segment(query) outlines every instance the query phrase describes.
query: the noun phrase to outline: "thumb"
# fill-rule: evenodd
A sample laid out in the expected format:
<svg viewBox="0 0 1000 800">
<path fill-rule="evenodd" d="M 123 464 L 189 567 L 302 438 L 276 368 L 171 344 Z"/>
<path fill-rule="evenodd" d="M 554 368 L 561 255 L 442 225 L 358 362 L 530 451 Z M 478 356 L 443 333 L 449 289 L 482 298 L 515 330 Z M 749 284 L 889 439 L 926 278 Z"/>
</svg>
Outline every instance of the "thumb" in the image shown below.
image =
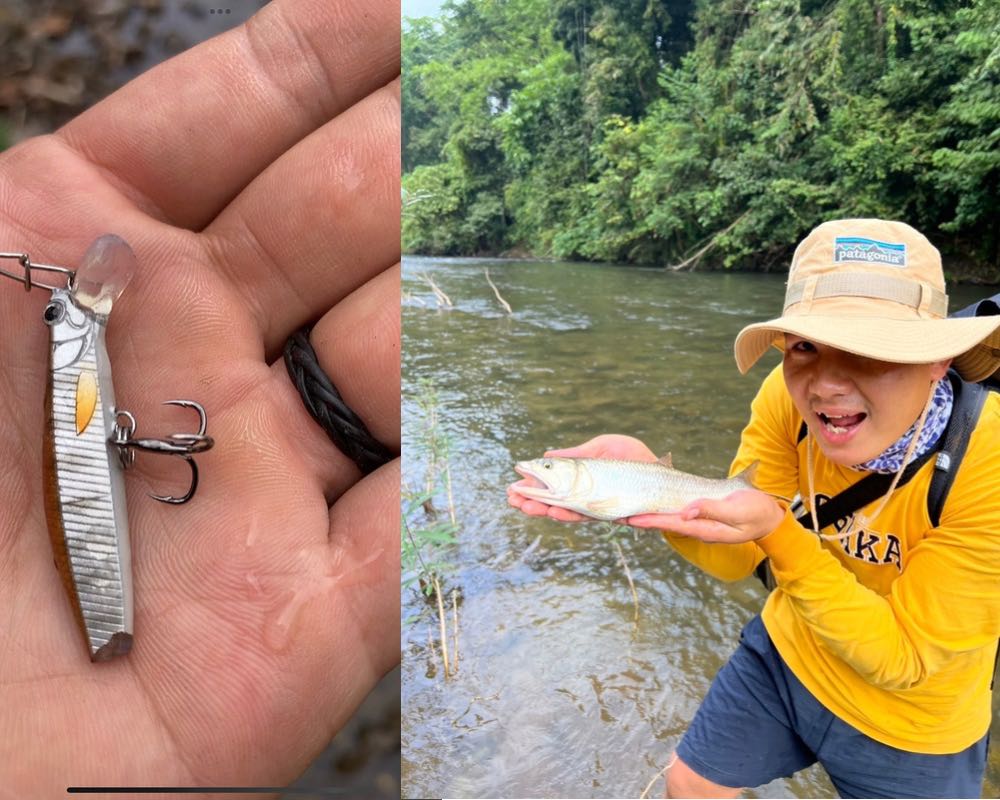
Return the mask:
<svg viewBox="0 0 1000 800">
<path fill-rule="evenodd" d="M 704 518 L 723 521 L 724 515 L 720 513 L 722 504 L 718 501 L 707 499 L 699 499 L 690 503 L 680 512 L 681 516 L 684 520 L 691 520 L 699 518 Z"/>
</svg>

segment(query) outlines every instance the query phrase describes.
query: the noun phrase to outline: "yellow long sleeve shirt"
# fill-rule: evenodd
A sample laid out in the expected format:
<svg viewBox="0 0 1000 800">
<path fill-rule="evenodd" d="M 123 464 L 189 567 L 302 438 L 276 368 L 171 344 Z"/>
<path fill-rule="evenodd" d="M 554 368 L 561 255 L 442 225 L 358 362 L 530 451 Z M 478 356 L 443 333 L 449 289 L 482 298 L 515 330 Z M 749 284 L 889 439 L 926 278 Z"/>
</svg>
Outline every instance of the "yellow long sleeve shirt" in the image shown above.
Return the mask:
<svg viewBox="0 0 1000 800">
<path fill-rule="evenodd" d="M 724 581 L 745 578 L 766 555 L 778 583 L 761 612 L 767 631 L 786 664 L 813 695 L 834 714 L 877 741 L 912 752 L 943 754 L 961 751 L 987 733 L 991 714 L 990 686 L 1000 630 L 1000 394 L 990 392 L 936 527 L 932 529 L 925 502 L 934 465 L 932 458 L 909 483 L 895 491 L 880 516 L 867 527 L 840 541 L 823 541 L 788 514 L 776 530 L 758 541 L 734 545 L 705 543 L 668 532 L 663 536 L 687 559 Z M 808 498 L 805 442 L 795 442 L 802 420 L 787 393 L 780 366 L 769 374 L 755 398 L 731 474 L 759 460 L 755 483 L 759 489 L 779 496 Z M 814 482 L 819 504 L 861 479 L 865 473 L 832 463 L 814 446 Z"/>
</svg>

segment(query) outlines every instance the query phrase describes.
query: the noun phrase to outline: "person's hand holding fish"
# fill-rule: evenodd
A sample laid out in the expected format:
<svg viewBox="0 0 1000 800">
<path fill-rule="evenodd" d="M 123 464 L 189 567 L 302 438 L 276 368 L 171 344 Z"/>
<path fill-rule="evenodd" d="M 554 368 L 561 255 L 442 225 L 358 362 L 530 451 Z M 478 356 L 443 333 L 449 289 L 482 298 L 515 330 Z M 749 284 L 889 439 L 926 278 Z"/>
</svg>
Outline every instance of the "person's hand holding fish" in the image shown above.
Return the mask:
<svg viewBox="0 0 1000 800">
<path fill-rule="evenodd" d="M 602 459 L 626 462 L 657 462 L 657 457 L 649 447 L 636 438 L 617 434 L 605 434 L 596 437 L 578 446 L 544 451 L 544 459 Z M 544 499 L 533 496 L 531 492 L 523 493 L 523 489 L 541 488 L 545 485 L 541 480 L 529 475 L 515 467 L 524 478 L 509 486 L 507 490 L 509 504 L 531 516 L 545 516 L 564 522 L 579 522 L 595 516 L 592 512 L 579 513 L 568 506 L 555 505 L 555 498 Z"/>
<path fill-rule="evenodd" d="M 741 542 L 757 539 L 775 530 L 786 511 L 772 496 L 754 489 L 751 481 L 757 464 L 726 480 L 708 479 L 674 469 L 669 455 L 659 460 L 641 440 L 621 435 L 601 435 L 575 448 L 546 451 L 543 458 L 518 463 L 514 469 L 525 478 L 508 487 L 508 502 L 526 514 L 570 522 L 592 518 L 617 521 L 637 527 L 665 529 L 683 535 L 714 542 Z"/>
<path fill-rule="evenodd" d="M 708 542 L 735 543 L 757 540 L 774 531 L 783 520 L 786 510 L 775 498 L 761 491 L 752 488 L 737 490 L 722 499 L 701 499 L 691 502 L 677 513 L 633 515 L 625 521 L 634 527 L 662 529 Z"/>
</svg>

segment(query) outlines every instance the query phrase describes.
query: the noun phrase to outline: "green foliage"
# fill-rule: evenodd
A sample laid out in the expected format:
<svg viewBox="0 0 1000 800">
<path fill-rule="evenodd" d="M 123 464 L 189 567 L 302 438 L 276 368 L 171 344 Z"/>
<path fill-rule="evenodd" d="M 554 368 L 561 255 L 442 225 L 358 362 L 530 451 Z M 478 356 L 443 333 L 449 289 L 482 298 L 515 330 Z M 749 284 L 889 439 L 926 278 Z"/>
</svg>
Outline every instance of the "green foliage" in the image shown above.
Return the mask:
<svg viewBox="0 0 1000 800">
<path fill-rule="evenodd" d="M 405 187 L 438 194 L 404 222 L 404 248 L 411 252 L 466 254 L 526 249 L 539 255 L 652 264 L 767 269 L 784 268 L 797 241 L 818 222 L 840 216 L 880 216 L 906 220 L 928 234 L 957 263 L 973 265 L 981 277 L 1000 281 L 1000 235 L 996 221 L 1000 179 L 1000 5 L 992 0 L 671 0 L 665 2 L 613 0 L 453 0 L 439 29 L 423 26 L 404 33 L 404 49 L 416 54 L 420 119 L 404 141 Z"/>
<path fill-rule="evenodd" d="M 431 493 L 417 493 L 404 490 L 402 494 L 401 537 L 401 588 L 418 587 L 421 592 L 429 597 L 433 592 L 433 576 L 445 574 L 453 568 L 452 564 L 445 560 L 442 553 L 443 549 L 457 542 L 455 526 L 448 520 L 437 519 L 425 524 L 410 527 L 410 521 L 419 518 L 425 504 L 431 500 Z"/>
<path fill-rule="evenodd" d="M 421 413 L 421 423 L 415 428 L 416 434 L 414 444 L 416 451 L 424 465 L 423 486 L 417 490 L 404 486 L 401 493 L 401 579 L 403 588 L 416 586 L 428 597 L 433 596 L 435 579 L 441 581 L 454 567 L 446 558 L 446 550 L 457 542 L 458 527 L 451 495 L 449 462 L 452 446 L 450 439 L 441 427 L 439 416 L 440 406 L 438 395 L 431 382 L 425 379 L 417 382 L 415 398 Z"/>
<path fill-rule="evenodd" d="M 407 30 L 403 37 L 402 65 L 402 168 L 404 173 L 410 172 L 419 165 L 438 163 L 451 120 L 443 108 L 438 108 L 428 96 L 421 67 L 441 61 L 448 55 L 446 40 L 439 26 L 426 17 L 407 21 Z"/>
<path fill-rule="evenodd" d="M 961 78 L 950 87 L 950 97 L 938 114 L 942 124 L 937 127 L 935 141 L 938 146 L 931 155 L 932 170 L 928 181 L 934 189 L 954 199 L 952 217 L 941 223 L 942 229 L 979 242 L 977 253 L 980 260 L 996 265 L 1000 259 L 1000 236 L 997 229 L 997 199 L 1000 194 L 1000 57 L 1000 4 L 981 2 L 955 13 L 958 23 L 963 29 L 954 38 L 954 48 L 963 64 Z"/>
</svg>

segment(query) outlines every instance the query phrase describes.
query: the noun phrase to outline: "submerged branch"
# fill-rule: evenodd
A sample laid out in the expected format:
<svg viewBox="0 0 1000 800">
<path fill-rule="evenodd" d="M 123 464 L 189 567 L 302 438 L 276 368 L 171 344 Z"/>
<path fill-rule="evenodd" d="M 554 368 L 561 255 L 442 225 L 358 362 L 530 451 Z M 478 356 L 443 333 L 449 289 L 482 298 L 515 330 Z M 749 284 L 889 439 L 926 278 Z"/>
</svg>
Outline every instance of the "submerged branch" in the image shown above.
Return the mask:
<svg viewBox="0 0 1000 800">
<path fill-rule="evenodd" d="M 491 279 L 489 273 L 489 268 L 484 269 L 486 279 L 493 290 L 498 300 L 506 310 L 508 314 L 512 314 L 512 309 L 508 302 L 501 297 L 498 289 Z"/>
<path fill-rule="evenodd" d="M 650 790 L 658 778 L 665 775 L 668 770 L 673 767 L 677 760 L 677 754 L 675 752 L 669 763 L 652 778 L 639 796 L 640 800 L 645 800 Z"/>
<path fill-rule="evenodd" d="M 438 302 L 439 307 L 442 305 L 451 307 L 453 304 L 450 298 L 438 287 L 430 276 L 426 273 L 420 273 L 420 277 L 430 286 Z"/>
<path fill-rule="evenodd" d="M 719 238 L 730 232 L 734 227 L 746 217 L 749 212 L 745 212 L 724 229 L 713 235 L 708 244 L 703 247 L 691 256 L 678 264 L 674 265 L 669 265 L 668 268 L 673 271 L 682 271 L 689 268 L 693 270 L 704 255 L 716 247 L 719 242 Z"/>
<path fill-rule="evenodd" d="M 633 580 L 623 551 L 617 539 L 612 539 L 613 544 L 617 550 L 633 597 L 634 609 L 634 616 L 633 621 L 638 623 L 639 611 L 639 603 L 637 594 Z"/>
<path fill-rule="evenodd" d="M 413 535 L 405 516 L 401 516 L 401 522 L 405 532 L 413 548 L 413 550 L 425 574 L 429 575 L 433 574 L 426 564 L 420 551 L 420 548 Z"/>
<path fill-rule="evenodd" d="M 436 575 L 433 580 L 438 607 L 440 631 L 441 638 L 440 643 L 446 679 L 452 675 L 449 664 L 449 660 L 447 642 L 446 619 L 442 600 L 440 583 Z"/>
<path fill-rule="evenodd" d="M 459 657 L 459 651 L 458 634 L 459 628 L 457 602 L 457 590 L 453 589 L 452 592 L 453 614 L 453 652 L 452 656 L 457 672 L 457 668 Z"/>
<path fill-rule="evenodd" d="M 457 527 L 457 521 L 452 486 L 452 482 L 450 472 L 450 465 L 445 461 L 445 470 L 444 470 L 449 511 L 449 515 L 452 525 Z"/>
</svg>

